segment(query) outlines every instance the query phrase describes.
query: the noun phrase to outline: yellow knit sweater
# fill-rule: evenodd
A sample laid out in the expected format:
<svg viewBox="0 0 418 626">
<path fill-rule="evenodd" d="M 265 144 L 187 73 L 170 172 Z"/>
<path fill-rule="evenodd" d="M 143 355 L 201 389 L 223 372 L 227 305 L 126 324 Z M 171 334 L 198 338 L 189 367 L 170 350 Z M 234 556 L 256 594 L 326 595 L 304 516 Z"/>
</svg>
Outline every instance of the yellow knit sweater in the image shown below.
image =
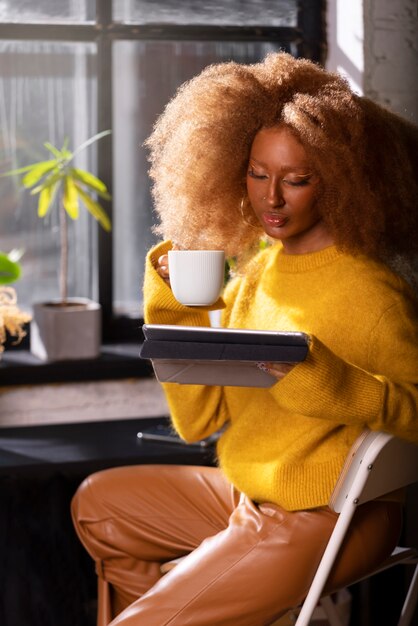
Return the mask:
<svg viewBox="0 0 418 626">
<path fill-rule="evenodd" d="M 290 511 L 326 505 L 349 449 L 364 427 L 385 431 L 418 443 L 418 306 L 407 284 L 383 265 L 362 257 L 352 257 L 331 246 L 319 252 L 302 255 L 286 255 L 278 244 L 261 252 L 253 259 L 244 276 L 231 281 L 224 292 L 223 326 L 250 329 L 300 331 L 310 334 L 311 342 L 308 358 L 269 389 L 163 384 L 175 429 L 187 441 L 195 441 L 208 436 L 228 424 L 217 445 L 219 463 L 227 478 L 241 491 L 257 502 L 275 502 Z M 151 250 L 147 258 L 144 287 L 145 321 L 149 323 L 209 326 L 208 309 L 183 306 L 176 302 L 169 288 L 154 269 L 157 258 L 171 246 L 164 242 Z"/>
</svg>

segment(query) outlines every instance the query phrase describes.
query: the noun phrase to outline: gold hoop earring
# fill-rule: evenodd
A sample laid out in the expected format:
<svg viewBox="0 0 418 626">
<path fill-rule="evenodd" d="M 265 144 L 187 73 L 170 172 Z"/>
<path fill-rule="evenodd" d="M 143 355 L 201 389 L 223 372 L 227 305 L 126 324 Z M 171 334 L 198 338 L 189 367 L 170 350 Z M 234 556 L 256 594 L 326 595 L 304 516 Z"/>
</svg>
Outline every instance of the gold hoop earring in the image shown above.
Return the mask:
<svg viewBox="0 0 418 626">
<path fill-rule="evenodd" d="M 260 224 L 257 222 L 252 222 L 246 216 L 244 212 L 244 208 L 248 199 L 244 196 L 242 197 L 240 204 L 240 212 L 244 223 L 253 228 L 259 228 Z M 255 214 L 251 211 L 247 212 L 250 218 L 252 217 L 255 218 Z"/>
</svg>

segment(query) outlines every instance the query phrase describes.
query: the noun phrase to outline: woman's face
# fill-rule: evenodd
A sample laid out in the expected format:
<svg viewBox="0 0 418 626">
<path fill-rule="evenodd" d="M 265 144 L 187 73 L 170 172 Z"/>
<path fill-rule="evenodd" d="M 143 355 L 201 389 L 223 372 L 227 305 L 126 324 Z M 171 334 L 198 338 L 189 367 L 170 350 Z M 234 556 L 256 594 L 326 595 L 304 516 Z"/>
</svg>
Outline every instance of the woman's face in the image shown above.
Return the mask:
<svg viewBox="0 0 418 626">
<path fill-rule="evenodd" d="M 303 146 L 286 126 L 260 129 L 253 142 L 247 172 L 247 187 L 249 199 L 255 214 L 268 236 L 282 241 L 285 252 L 291 254 L 300 254 L 319 250 L 332 244 L 332 238 L 319 213 L 317 200 L 319 184 L 319 178 L 315 173 Z"/>
</svg>

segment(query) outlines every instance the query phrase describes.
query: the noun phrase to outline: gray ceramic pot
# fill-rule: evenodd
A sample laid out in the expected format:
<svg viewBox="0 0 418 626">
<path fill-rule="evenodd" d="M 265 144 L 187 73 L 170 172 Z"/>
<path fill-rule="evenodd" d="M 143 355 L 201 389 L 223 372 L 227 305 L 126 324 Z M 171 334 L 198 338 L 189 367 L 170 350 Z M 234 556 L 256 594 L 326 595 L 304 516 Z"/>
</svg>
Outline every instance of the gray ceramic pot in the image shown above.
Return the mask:
<svg viewBox="0 0 418 626">
<path fill-rule="evenodd" d="M 30 349 L 33 355 L 44 361 L 52 361 L 94 358 L 100 355 L 101 335 L 101 308 L 99 304 L 88 299 L 80 298 L 69 298 L 65 305 L 58 301 L 53 301 L 33 304 L 33 316 L 30 333 Z"/>
</svg>

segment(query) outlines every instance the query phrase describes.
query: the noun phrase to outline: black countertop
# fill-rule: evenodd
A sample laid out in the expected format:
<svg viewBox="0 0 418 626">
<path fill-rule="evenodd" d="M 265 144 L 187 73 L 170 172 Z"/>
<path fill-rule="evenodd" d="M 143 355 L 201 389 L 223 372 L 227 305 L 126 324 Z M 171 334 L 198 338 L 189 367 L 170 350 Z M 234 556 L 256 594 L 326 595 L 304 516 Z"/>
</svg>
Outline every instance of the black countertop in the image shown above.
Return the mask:
<svg viewBox="0 0 418 626">
<path fill-rule="evenodd" d="M 200 465 L 215 465 L 215 452 L 213 446 L 205 447 L 181 443 L 145 441 L 137 437 L 138 431 L 157 428 L 163 434 L 170 434 L 169 421 L 166 415 L 158 418 L 152 417 L 146 418 L 99 421 L 80 423 L 9 427 L 0 427 L 0 472 L 4 474 L 10 471 L 49 472 L 59 469 L 95 470 L 117 465 L 153 463 Z"/>
</svg>

